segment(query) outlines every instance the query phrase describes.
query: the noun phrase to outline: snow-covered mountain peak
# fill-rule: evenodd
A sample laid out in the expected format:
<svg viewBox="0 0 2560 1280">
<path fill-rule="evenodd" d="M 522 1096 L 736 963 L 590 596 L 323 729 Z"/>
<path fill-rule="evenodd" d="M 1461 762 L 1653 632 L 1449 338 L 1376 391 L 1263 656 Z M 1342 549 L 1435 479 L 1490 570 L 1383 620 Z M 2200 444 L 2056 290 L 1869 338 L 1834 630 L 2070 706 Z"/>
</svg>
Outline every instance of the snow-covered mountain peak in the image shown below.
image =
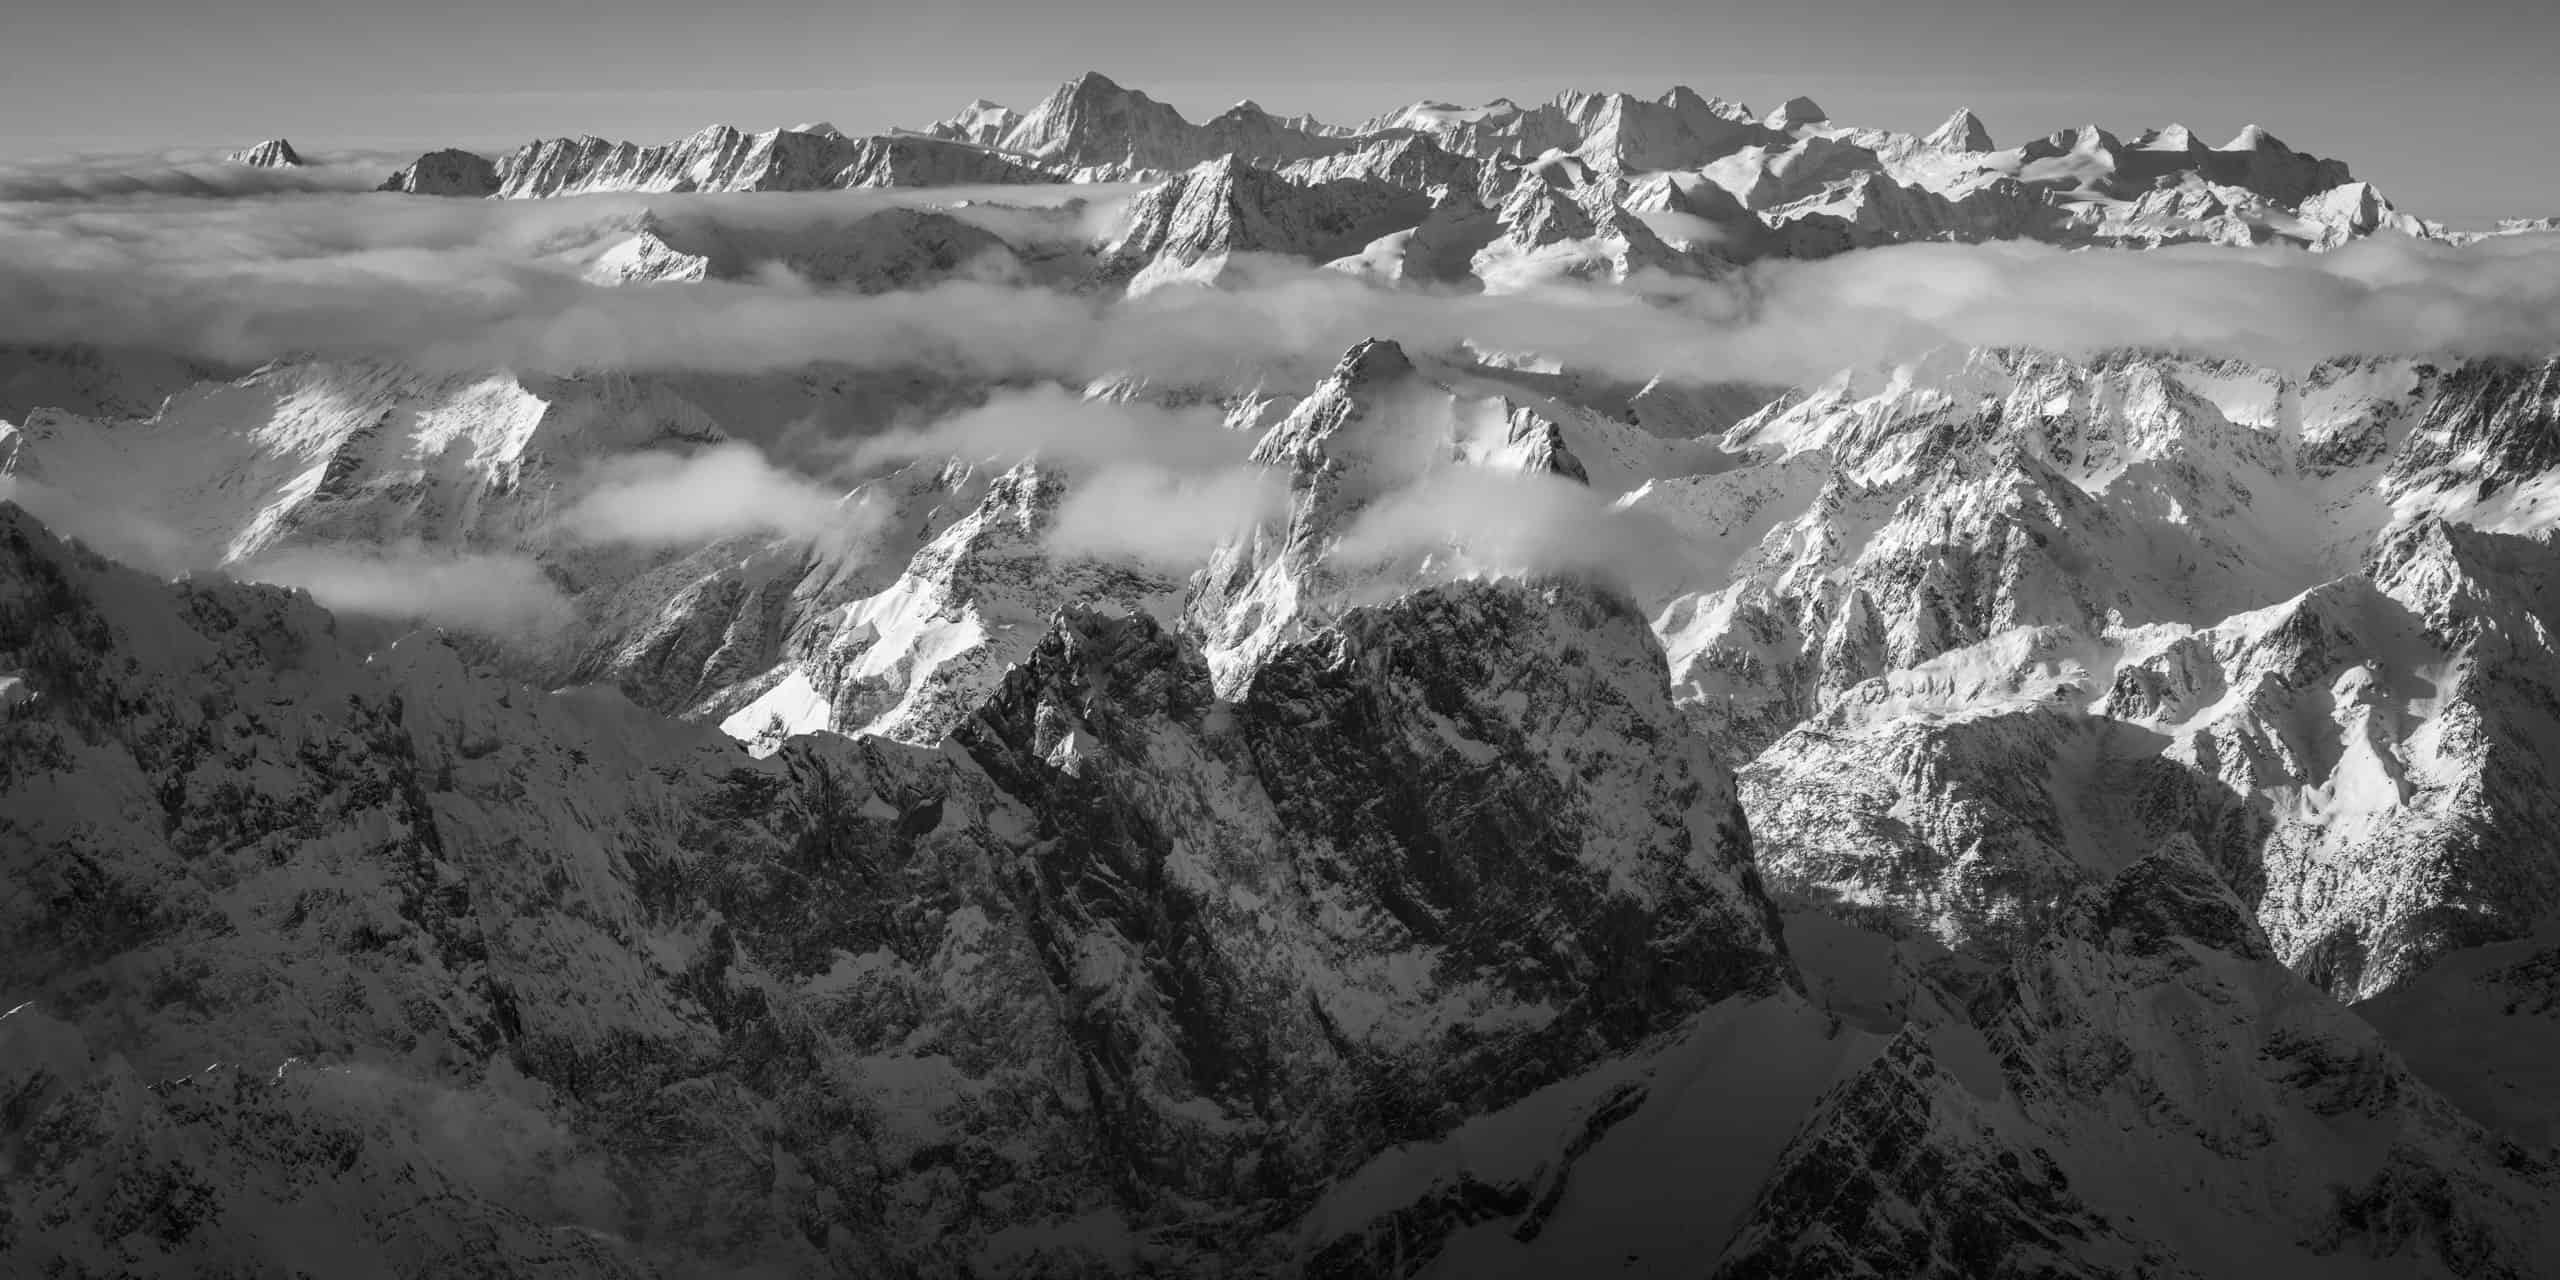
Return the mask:
<svg viewBox="0 0 2560 1280">
<path fill-rule="evenodd" d="M 495 194 L 502 185 L 497 166 L 487 158 L 474 153 L 457 149 L 445 149 L 424 154 L 392 175 L 377 189 L 411 194 L 467 198 L 481 198 Z"/>
<path fill-rule="evenodd" d="M 2257 151 L 2262 150 L 2290 152 L 2290 148 L 2260 125 L 2252 123 L 2243 127 L 2235 137 L 2220 149 L 2226 151 Z"/>
<path fill-rule="evenodd" d="M 289 141 L 282 138 L 274 138 L 230 154 L 227 158 L 230 163 L 266 168 L 303 166 L 305 162 Z"/>
<path fill-rule="evenodd" d="M 2192 131 L 2182 124 L 2172 123 L 2166 126 L 2144 132 L 2133 144 L 2137 149 L 2184 152 L 2197 149 L 2200 145 Z"/>
<path fill-rule="evenodd" d="M 1703 96 L 1686 85 L 1679 85 L 1665 92 L 1658 102 L 1679 112 L 1702 112 L 1736 124 L 1755 124 L 1759 117 L 1747 104 L 1715 96 Z"/>
<path fill-rule="evenodd" d="M 1971 109 L 1959 109 L 1923 139 L 1923 145 L 1931 150 L 1954 153 L 1987 153 L 1996 149 L 1985 123 Z"/>
<path fill-rule="evenodd" d="M 980 97 L 952 116 L 929 126 L 929 135 L 984 146 L 1000 145 L 1007 134 L 1020 122 L 1021 114 L 1010 108 Z"/>
<path fill-rule="evenodd" d="M 1799 96 L 1790 99 L 1769 113 L 1764 122 L 1771 129 L 1791 133 L 1800 128 L 1827 123 L 1829 119 L 1828 113 L 1809 97 Z"/>
<path fill-rule="evenodd" d="M 1341 357 L 1329 375 L 1255 445 L 1251 460 L 1260 465 L 1284 468 L 1305 479 L 1373 453 L 1367 446 L 1346 452 L 1339 440 L 1349 440 L 1344 432 L 1393 408 L 1392 397 L 1421 388 L 1418 370 L 1399 342 L 1375 337 L 1356 344 Z"/>
<path fill-rule="evenodd" d="M 1007 149 L 1062 163 L 1088 165 L 1129 164 L 1152 168 L 1178 168 L 1197 161 L 1188 142 L 1193 128 L 1175 109 L 1138 91 L 1126 89 L 1099 72 L 1089 72 L 1064 84 L 1008 129 L 1000 144 Z"/>
</svg>

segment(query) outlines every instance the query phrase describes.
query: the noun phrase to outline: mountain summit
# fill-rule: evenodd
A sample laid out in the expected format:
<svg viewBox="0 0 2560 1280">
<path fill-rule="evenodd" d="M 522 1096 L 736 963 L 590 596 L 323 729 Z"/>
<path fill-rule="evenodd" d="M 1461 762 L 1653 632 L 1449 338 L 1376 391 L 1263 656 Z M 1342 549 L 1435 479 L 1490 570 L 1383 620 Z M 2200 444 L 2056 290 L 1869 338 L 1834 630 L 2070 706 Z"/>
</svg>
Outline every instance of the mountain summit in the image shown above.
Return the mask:
<svg viewBox="0 0 2560 1280">
<path fill-rule="evenodd" d="M 282 138 L 273 138 L 231 154 L 226 159 L 231 163 L 266 168 L 303 166 L 305 162 L 289 141 Z"/>
</svg>

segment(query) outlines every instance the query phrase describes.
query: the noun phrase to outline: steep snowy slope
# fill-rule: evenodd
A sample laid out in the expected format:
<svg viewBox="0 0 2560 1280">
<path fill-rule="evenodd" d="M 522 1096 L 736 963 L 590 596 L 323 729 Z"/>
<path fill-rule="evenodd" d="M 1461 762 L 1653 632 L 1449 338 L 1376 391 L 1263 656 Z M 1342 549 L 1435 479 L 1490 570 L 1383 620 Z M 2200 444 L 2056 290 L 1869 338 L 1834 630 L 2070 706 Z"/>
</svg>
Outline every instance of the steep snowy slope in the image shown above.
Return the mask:
<svg viewBox="0 0 2560 1280">
<path fill-rule="evenodd" d="M 2007 955 L 2073 898 L 2161 839 L 2191 837 L 2246 898 L 2282 960 L 2343 997 L 2385 992 L 2452 948 L 2532 933 L 2560 901 L 2560 871 L 2541 836 L 2560 810 L 2543 758 L 2560 736 L 2560 668 L 2549 645 L 2554 524 L 2535 494 L 2551 484 L 2549 367 L 2342 362 L 2299 382 L 2245 369 L 2137 357 L 2093 366 L 1977 355 L 1962 363 L 1902 371 L 1872 390 L 1837 384 L 1743 424 L 1725 442 L 1769 460 L 1702 480 L 1656 485 L 1630 499 L 1693 531 L 1707 589 L 1675 596 L 1657 617 L 1685 701 L 1745 771 L 1773 881 L 1885 928 L 1918 930 L 1978 954 Z"/>
<path fill-rule="evenodd" d="M 1020 279 L 1025 274 L 1011 247 L 993 233 L 936 210 L 887 209 L 839 226 L 777 231 L 644 214 L 634 236 L 602 253 L 587 274 L 598 282 L 625 283 L 752 279 L 775 269 L 817 286 L 871 294 L 927 286 L 954 277 L 997 282 Z"/>
<path fill-rule="evenodd" d="M 1126 279 L 1132 293 L 1174 283 L 1215 284 L 1236 255 L 1270 254 L 1324 261 L 1344 255 L 1387 232 L 1418 224 L 1428 210 L 1428 198 L 1372 178 L 1350 177 L 1300 184 L 1230 156 L 1201 165 L 1142 193 L 1132 202 L 1124 233 L 1104 251 L 1103 272 L 1107 279 Z"/>
<path fill-rule="evenodd" d="M 1210 664 L 1222 690 L 1232 690 L 1264 653 L 1322 626 L 1364 595 L 1419 574 L 1463 572 L 1466 559 L 1457 546 L 1342 547 L 1374 503 L 1437 477 L 1481 469 L 1580 483 L 1586 474 L 1553 422 L 1504 398 L 1477 399 L 1426 377 L 1394 342 L 1373 339 L 1347 352 L 1329 377 L 1256 442 L 1251 462 L 1286 477 L 1286 510 L 1267 517 L 1215 551 L 1187 608 L 1207 642 Z"/>
<path fill-rule="evenodd" d="M 185 555 L 170 567 L 212 567 L 249 560 L 290 541 L 428 542 L 516 549 L 548 515 L 547 486 L 527 482 L 581 460 L 664 440 L 714 440 L 720 433 L 700 409 L 648 380 L 628 377 L 432 376 L 388 365 L 278 363 L 236 381 L 199 383 L 172 397 L 148 419 L 116 421 L 38 409 L 22 424 L 21 468 L 32 464 L 43 481 L 96 507 L 84 535 L 181 548 Z"/>
<path fill-rule="evenodd" d="M 850 375 L 822 367 L 762 376 L 432 376 L 384 365 L 276 364 L 237 381 L 200 383 L 145 420 L 92 419 L 39 410 L 19 430 L 0 425 L 0 472 L 65 528 L 126 559 L 167 571 L 221 567 L 310 586 L 370 615 L 425 616 L 503 638 L 520 672 L 615 683 L 646 705 L 669 712 L 725 712 L 724 696 L 772 667 L 794 622 L 845 600 L 879 523 L 858 497 L 838 512 L 833 489 L 759 459 L 803 436 L 856 438 L 909 416 L 975 403 L 985 392 L 938 376 Z M 617 484 L 656 483 L 689 463 L 730 490 L 704 489 L 673 505 L 624 505 L 599 526 L 580 504 Z"/>
</svg>

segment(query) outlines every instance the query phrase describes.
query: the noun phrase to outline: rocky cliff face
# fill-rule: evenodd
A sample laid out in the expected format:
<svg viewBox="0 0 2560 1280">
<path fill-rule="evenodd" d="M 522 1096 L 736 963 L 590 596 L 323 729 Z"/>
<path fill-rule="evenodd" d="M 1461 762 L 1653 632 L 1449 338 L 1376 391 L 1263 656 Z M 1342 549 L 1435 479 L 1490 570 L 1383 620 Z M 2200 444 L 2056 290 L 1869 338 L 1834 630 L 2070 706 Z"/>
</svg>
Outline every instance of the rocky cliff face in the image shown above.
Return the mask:
<svg viewBox="0 0 2560 1280">
<path fill-rule="evenodd" d="M 383 183 L 380 189 L 410 194 L 470 198 L 480 198 L 497 194 L 502 185 L 497 166 L 485 157 L 457 149 L 445 149 L 427 153 L 395 173 Z"/>
<path fill-rule="evenodd" d="M 422 639 L 366 663 L 306 599 L 222 583 L 170 588 L 65 549 L 11 511 L 1 654 L 30 694 L 8 715 L 11 876 L 34 889 L 8 921 L 11 1043 L 14 1255 L 30 1263 L 176 1269 L 217 1257 L 256 1269 L 300 1249 L 376 1249 L 395 1273 L 465 1257 L 500 1274 L 621 1274 L 709 1265 L 1015 1269 L 1266 1256 L 1271 1222 L 1389 1143 L 1433 1138 L 1729 996 L 1783 992 L 1790 980 L 1729 783 L 1669 706 L 1640 616 L 1575 591 L 1491 584 L 1416 594 L 1271 656 L 1239 702 L 1218 699 L 1198 654 L 1145 619 L 1065 615 L 938 751 L 834 740 L 755 761 L 712 735 L 653 720 L 607 696 L 545 696 L 467 673 L 452 651 Z M 309 1157 L 333 1170 L 329 1199 L 301 1195 Z"/>
</svg>

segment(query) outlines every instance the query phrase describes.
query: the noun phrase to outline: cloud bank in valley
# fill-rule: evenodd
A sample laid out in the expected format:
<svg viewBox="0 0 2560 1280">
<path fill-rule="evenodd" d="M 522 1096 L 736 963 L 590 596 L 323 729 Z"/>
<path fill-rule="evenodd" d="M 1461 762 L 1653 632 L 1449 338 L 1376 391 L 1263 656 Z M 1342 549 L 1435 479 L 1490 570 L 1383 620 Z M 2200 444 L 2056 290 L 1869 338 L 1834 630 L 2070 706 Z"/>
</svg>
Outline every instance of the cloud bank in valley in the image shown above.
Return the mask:
<svg viewBox="0 0 2560 1280">
<path fill-rule="evenodd" d="M 576 619 L 573 606 L 530 556 L 511 553 L 467 553 L 414 545 L 355 550 L 303 547 L 282 549 L 230 569 L 235 577 L 307 590 L 319 603 L 338 613 L 398 620 L 420 620 L 495 636 L 540 638 L 562 631 Z"/>
<path fill-rule="evenodd" d="M 1178 570 L 1196 565 L 1220 544 L 1246 536 L 1257 525 L 1282 515 L 1288 497 L 1285 476 L 1273 469 L 1236 465 L 1210 470 L 1180 471 L 1140 461 L 1109 464 L 1071 487 L 1056 512 L 1047 545 L 1059 555 L 1138 561 L 1155 567 Z"/>
<path fill-rule="evenodd" d="M 307 157 L 304 166 L 257 167 L 227 162 L 220 153 L 196 149 L 146 154 L 109 153 L 76 155 L 55 159 L 0 163 L 0 202 L 90 202 L 151 197 L 213 201 L 259 196 L 360 192 L 371 191 L 406 161 L 386 153 L 365 152 Z"/>
<path fill-rule="evenodd" d="M 241 580 L 304 589 L 319 603 L 338 613 L 401 621 L 423 621 L 491 636 L 539 641 L 556 634 L 575 620 L 574 606 L 529 554 L 467 552 L 410 542 L 371 548 L 281 548 L 239 563 L 223 564 L 208 554 L 208 542 L 170 528 L 141 511 L 87 494 L 67 492 L 29 477 L 0 474 L 0 502 L 15 502 L 55 531 L 113 559 L 164 576 L 215 570 Z"/>
<path fill-rule="evenodd" d="M 0 342 L 147 346 L 241 364 L 297 353 L 395 359 L 436 368 L 772 370 L 828 361 L 857 367 L 938 366 L 994 377 L 1083 379 L 1119 371 L 1170 379 L 1239 376 L 1324 362 L 1364 336 L 1394 336 L 1419 350 L 1477 347 L 1536 351 L 1582 368 L 1632 378 L 1802 378 L 1948 346 L 2037 346 L 2074 354 L 2121 347 L 2174 348 L 2294 368 L 2348 353 L 2526 354 L 2560 348 L 2560 237 L 2524 237 L 2460 247 L 2379 237 L 2332 253 L 2211 247 L 2073 252 L 2032 243 L 1904 245 L 1809 262 L 1764 262 L 1717 281 L 1650 280 L 1644 293 L 1566 285 L 1501 296 L 1389 290 L 1297 263 L 1265 263 L 1232 289 L 1162 289 L 1135 300 L 971 282 L 868 297 L 734 283 L 627 288 L 586 284 L 575 268 L 629 231 L 641 208 L 680 204 L 698 214 L 782 225 L 796 218 L 845 218 L 940 192 L 704 197 L 609 197 L 520 202 L 321 195 L 207 202 L 144 200 L 0 204 Z M 1039 218 L 1047 215 L 971 206 L 979 217 Z"/>
<path fill-rule="evenodd" d="M 1181 408 L 1080 396 L 1052 383 L 994 396 L 984 405 L 947 416 L 922 426 L 897 429 L 858 441 L 850 451 L 849 464 L 860 471 L 919 458 L 950 456 L 1007 463 L 1032 458 L 1071 468 L 1087 468 L 1127 458 L 1144 458 L 1159 466 L 1182 469 L 1238 462 L 1251 447 L 1251 436 L 1220 430 L 1220 415 L 1212 405 Z"/>
<path fill-rule="evenodd" d="M 1615 507 L 1584 485 L 1552 475 L 1463 467 L 1436 467 L 1415 482 L 1392 491 L 1361 512 L 1332 551 L 1337 561 L 1371 563 L 1433 557 L 1447 573 L 1562 575 L 1600 580 L 1641 596 L 1663 590 L 1679 580 L 1687 567 L 1680 539 L 1655 517 Z"/>
<path fill-rule="evenodd" d="M 596 468 L 584 491 L 558 519 L 562 531 L 583 540 L 650 546 L 694 545 L 748 534 L 810 539 L 834 529 L 850 530 L 863 522 L 861 504 L 846 505 L 842 491 L 771 463 L 752 445 L 731 441 L 687 455 L 656 451 L 608 458 Z"/>
</svg>

